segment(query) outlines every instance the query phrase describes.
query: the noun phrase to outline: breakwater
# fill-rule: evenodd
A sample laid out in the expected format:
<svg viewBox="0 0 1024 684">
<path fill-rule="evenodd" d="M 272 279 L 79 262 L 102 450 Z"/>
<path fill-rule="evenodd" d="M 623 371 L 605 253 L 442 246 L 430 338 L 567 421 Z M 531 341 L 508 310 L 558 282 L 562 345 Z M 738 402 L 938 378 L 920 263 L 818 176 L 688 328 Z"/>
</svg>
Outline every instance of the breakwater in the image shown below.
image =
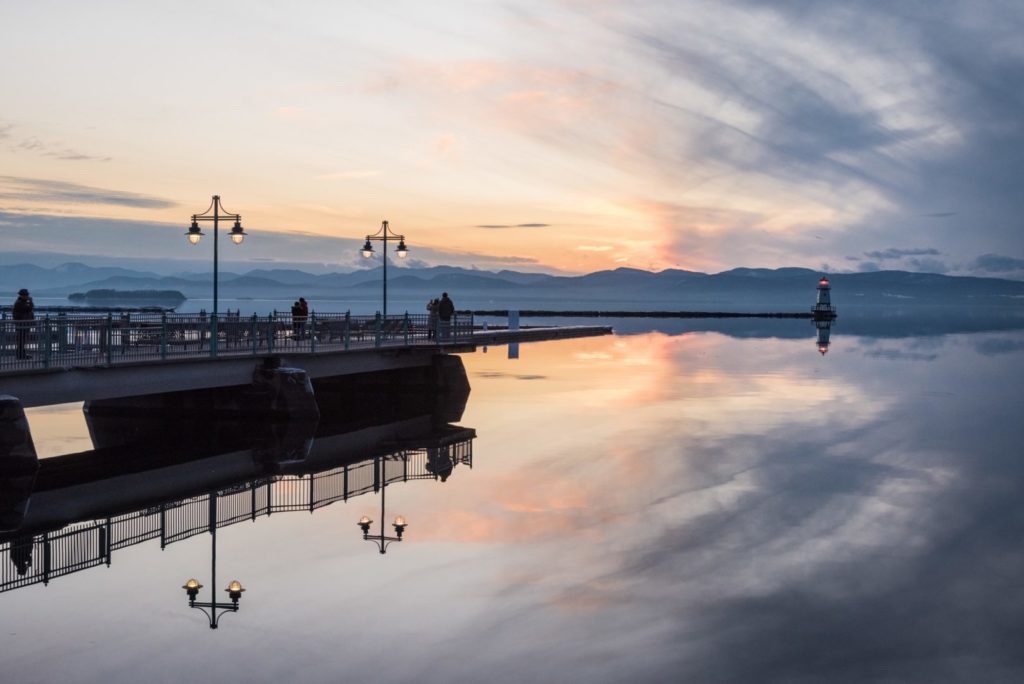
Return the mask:
<svg viewBox="0 0 1024 684">
<path fill-rule="evenodd" d="M 572 317 L 595 318 L 605 317 L 610 318 L 769 318 L 792 319 L 811 319 L 814 315 L 810 312 L 737 312 L 681 311 L 624 311 L 602 310 L 578 310 L 566 311 L 544 310 L 524 310 L 517 311 L 521 317 Z M 508 316 L 508 310 L 473 310 L 472 314 L 476 316 Z"/>
</svg>

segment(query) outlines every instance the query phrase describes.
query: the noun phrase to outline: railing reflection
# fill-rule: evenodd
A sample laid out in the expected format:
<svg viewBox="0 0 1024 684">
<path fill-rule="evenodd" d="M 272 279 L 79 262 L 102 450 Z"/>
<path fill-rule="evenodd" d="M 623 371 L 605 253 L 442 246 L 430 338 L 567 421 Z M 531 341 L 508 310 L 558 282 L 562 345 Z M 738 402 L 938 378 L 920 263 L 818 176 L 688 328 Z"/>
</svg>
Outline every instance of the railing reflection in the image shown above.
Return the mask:
<svg viewBox="0 0 1024 684">
<path fill-rule="evenodd" d="M 4 534 L 0 547 L 0 592 L 39 583 L 47 584 L 51 579 L 101 565 L 111 565 L 113 551 L 158 538 L 162 547 L 219 528 L 275 513 L 294 511 L 314 511 L 334 503 L 379 490 L 387 484 L 424 479 L 445 480 L 457 465 L 473 466 L 472 431 L 455 429 L 453 433 L 425 447 L 400 449 L 388 454 L 319 472 L 277 475 L 248 480 L 201 495 L 165 502 L 142 509 L 98 520 L 77 522 L 58 530 L 35 535 Z M 439 454 L 444 454 L 448 462 L 439 464 Z"/>
</svg>

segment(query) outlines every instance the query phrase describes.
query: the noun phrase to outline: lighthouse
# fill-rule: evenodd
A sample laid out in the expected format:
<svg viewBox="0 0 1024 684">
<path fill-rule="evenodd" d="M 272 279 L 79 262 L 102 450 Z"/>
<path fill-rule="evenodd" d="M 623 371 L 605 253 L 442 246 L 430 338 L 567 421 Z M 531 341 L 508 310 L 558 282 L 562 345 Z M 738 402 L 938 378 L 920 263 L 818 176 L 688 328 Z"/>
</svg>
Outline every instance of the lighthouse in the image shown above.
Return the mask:
<svg viewBox="0 0 1024 684">
<path fill-rule="evenodd" d="M 811 312 L 815 320 L 830 320 L 836 317 L 836 310 L 831 302 L 830 295 L 830 282 L 826 275 L 822 275 L 817 284 L 817 295 L 816 302 Z"/>
</svg>

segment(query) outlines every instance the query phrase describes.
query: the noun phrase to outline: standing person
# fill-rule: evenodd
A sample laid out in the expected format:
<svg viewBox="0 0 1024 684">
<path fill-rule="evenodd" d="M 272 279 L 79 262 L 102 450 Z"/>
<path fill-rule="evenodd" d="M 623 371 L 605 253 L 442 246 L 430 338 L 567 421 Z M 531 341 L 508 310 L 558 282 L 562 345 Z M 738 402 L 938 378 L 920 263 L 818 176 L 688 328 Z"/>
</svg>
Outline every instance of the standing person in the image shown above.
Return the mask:
<svg viewBox="0 0 1024 684">
<path fill-rule="evenodd" d="M 455 311 L 455 307 L 453 301 L 449 297 L 447 292 L 444 292 L 438 304 L 438 315 L 442 335 L 442 339 L 447 340 L 450 338 L 451 328 L 451 320 Z"/>
<path fill-rule="evenodd" d="M 23 288 L 18 291 L 18 296 L 13 305 L 12 318 L 15 322 L 17 351 L 16 355 L 18 359 L 30 359 L 26 351 L 27 339 L 34 320 L 34 304 L 27 289 Z"/>
<path fill-rule="evenodd" d="M 436 338 L 438 323 L 438 309 L 439 301 L 437 298 L 430 300 L 426 306 L 428 312 L 427 340 Z"/>
<path fill-rule="evenodd" d="M 291 308 L 291 312 L 293 335 L 293 340 L 298 340 L 302 326 L 302 309 L 299 301 L 295 301 Z"/>
<path fill-rule="evenodd" d="M 300 297 L 299 302 L 300 308 L 301 310 L 302 324 L 300 328 L 300 337 L 306 337 L 306 326 L 309 316 L 309 307 L 307 301 L 302 297 Z"/>
</svg>

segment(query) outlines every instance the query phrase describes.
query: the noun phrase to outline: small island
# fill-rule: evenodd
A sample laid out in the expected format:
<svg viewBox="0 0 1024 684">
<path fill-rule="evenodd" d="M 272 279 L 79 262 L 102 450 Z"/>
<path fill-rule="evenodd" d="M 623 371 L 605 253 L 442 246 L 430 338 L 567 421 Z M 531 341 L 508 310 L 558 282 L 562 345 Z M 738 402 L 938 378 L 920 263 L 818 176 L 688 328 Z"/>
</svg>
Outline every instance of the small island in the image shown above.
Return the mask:
<svg viewBox="0 0 1024 684">
<path fill-rule="evenodd" d="M 82 302 L 138 302 L 155 303 L 170 306 L 178 306 L 188 298 L 182 292 L 174 290 L 132 290 L 94 289 L 83 293 L 78 292 L 68 295 L 69 301 Z"/>
</svg>

